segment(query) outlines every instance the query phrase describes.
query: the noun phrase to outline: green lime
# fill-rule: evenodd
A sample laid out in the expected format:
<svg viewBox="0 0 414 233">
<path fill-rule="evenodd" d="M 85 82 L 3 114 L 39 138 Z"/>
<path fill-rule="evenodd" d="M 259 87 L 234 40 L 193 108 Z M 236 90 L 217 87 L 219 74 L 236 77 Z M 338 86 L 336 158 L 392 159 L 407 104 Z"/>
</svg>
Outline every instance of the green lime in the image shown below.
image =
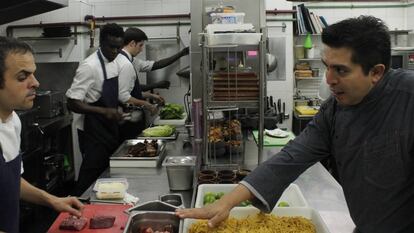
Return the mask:
<svg viewBox="0 0 414 233">
<path fill-rule="evenodd" d="M 204 195 L 203 202 L 204 204 L 208 204 L 212 203 L 216 201 L 215 194 L 212 193 Z"/>
<path fill-rule="evenodd" d="M 215 194 L 215 197 L 217 200 L 221 198 L 225 193 L 223 192 L 219 192 Z"/>
</svg>

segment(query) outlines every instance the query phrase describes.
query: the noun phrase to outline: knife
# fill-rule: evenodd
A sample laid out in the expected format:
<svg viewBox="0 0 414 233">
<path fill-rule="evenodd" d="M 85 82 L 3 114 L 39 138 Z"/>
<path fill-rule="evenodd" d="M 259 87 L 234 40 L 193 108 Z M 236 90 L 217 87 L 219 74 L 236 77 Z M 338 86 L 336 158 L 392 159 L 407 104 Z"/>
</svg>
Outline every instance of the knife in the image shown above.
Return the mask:
<svg viewBox="0 0 414 233">
<path fill-rule="evenodd" d="M 282 116 L 283 118 L 282 114 L 281 103 L 281 99 L 278 99 L 277 103 L 277 107 L 279 116 L 279 123 L 282 123 L 283 119 Z"/>
<path fill-rule="evenodd" d="M 265 112 L 266 112 L 270 109 L 269 102 L 269 98 L 270 97 L 266 96 L 266 107 Z"/>
</svg>

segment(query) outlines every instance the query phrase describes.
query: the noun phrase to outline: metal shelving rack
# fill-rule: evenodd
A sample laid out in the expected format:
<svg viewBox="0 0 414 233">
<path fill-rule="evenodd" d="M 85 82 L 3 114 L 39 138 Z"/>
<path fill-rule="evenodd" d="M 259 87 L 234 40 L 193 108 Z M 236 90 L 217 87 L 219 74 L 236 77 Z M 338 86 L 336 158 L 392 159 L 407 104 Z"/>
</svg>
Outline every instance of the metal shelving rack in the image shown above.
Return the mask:
<svg viewBox="0 0 414 233">
<path fill-rule="evenodd" d="M 262 160 L 264 108 L 266 92 L 265 65 L 266 41 L 267 37 L 265 1 L 239 0 L 200 0 L 191 2 L 191 45 L 190 49 L 191 57 L 191 92 L 192 100 L 202 98 L 203 124 L 204 128 L 203 132 L 201 166 L 226 166 L 231 169 L 233 165 L 241 165 L 245 148 L 244 144 L 247 137 L 247 133 L 243 124 L 241 149 L 231 154 L 225 156 L 229 160 L 224 162 L 222 157 L 216 153 L 220 151 L 220 143 L 216 144 L 209 143 L 209 125 L 220 124 L 228 127 L 232 120 L 246 120 L 241 118 L 249 114 L 255 119 L 254 129 L 261 131 L 258 142 L 258 162 Z M 209 13 L 214 12 L 219 13 L 230 7 L 233 7 L 235 13 L 244 13 L 244 23 L 252 23 L 255 33 L 262 33 L 261 37 L 249 42 L 236 40 L 224 44 L 222 38 L 229 34 L 206 34 L 205 27 L 212 22 Z M 249 50 L 256 55 L 248 57 L 255 59 L 256 65 L 250 70 L 256 74 L 257 82 L 257 88 L 256 95 L 244 93 L 244 97 L 248 96 L 252 98 L 235 98 L 243 96 L 240 92 L 254 92 L 253 87 L 247 88 L 248 84 L 243 84 L 245 88 L 234 90 L 229 87 L 236 87 L 237 84 L 226 86 L 224 80 L 214 91 L 214 82 L 212 78 L 220 70 L 222 77 L 228 77 L 230 71 L 239 75 L 243 70 L 237 65 L 231 68 L 222 66 L 222 60 L 216 60 L 214 65 L 214 56 L 220 53 L 227 55 L 223 57 L 240 60 L 240 56 L 245 56 Z M 218 114 L 225 115 L 226 123 L 219 119 Z M 228 143 L 232 140 L 231 136 L 224 140 Z M 207 40 L 212 37 L 217 41 L 213 42 Z M 226 69 L 213 69 L 218 66 Z M 225 92 L 229 93 L 226 100 Z M 241 137 L 237 135 L 236 140 Z M 214 98 L 219 96 L 223 98 Z M 217 91 L 222 93 L 215 93 Z"/>
<path fill-rule="evenodd" d="M 266 41 L 262 39 L 259 43 L 246 45 L 242 44 L 214 45 L 208 45 L 204 37 L 202 45 L 203 68 L 202 66 L 203 90 L 202 90 L 204 126 L 204 163 L 208 165 L 234 167 L 238 167 L 243 164 L 244 158 L 245 141 L 242 135 L 235 139 L 242 141 L 236 152 L 229 151 L 225 152 L 227 159 L 221 159 L 219 154 L 223 153 L 223 142 L 212 143 L 209 139 L 210 130 L 218 129 L 218 125 L 224 123 L 217 119 L 217 113 L 222 113 L 223 121 L 230 122 L 234 120 L 240 121 L 240 116 L 249 109 L 254 109 L 258 114 L 258 121 L 259 139 L 258 144 L 259 162 L 261 158 L 263 145 L 264 115 L 264 103 L 266 94 L 265 77 L 265 45 Z M 250 60 L 251 69 L 240 68 L 239 65 L 248 66 L 246 55 L 250 51 L 257 52 L 256 56 Z M 225 66 L 217 70 L 218 62 L 215 58 L 221 58 L 224 56 L 227 62 Z M 256 83 L 256 86 L 247 87 L 242 84 L 248 78 L 250 83 Z M 221 78 L 220 87 L 225 91 L 218 91 L 217 84 L 214 78 Z M 219 92 L 221 96 L 216 96 Z M 229 126 L 227 131 L 231 131 Z M 232 145 L 230 142 L 230 149 Z"/>
</svg>

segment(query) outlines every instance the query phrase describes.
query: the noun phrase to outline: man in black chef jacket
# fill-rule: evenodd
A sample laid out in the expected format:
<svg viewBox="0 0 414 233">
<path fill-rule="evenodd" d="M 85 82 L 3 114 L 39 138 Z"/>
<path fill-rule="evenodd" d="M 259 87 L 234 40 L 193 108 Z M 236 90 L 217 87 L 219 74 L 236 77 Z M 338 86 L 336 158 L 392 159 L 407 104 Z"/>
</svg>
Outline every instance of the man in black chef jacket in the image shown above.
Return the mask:
<svg viewBox="0 0 414 233">
<path fill-rule="evenodd" d="M 161 96 L 146 92 L 142 92 L 141 89 L 138 77 L 138 72 L 149 72 L 166 67 L 179 59 L 183 56 L 188 55 L 189 51 L 188 47 L 183 49 L 179 52 L 169 57 L 156 61 L 142 60 L 135 57 L 142 52 L 145 43 L 148 39 L 147 35 L 142 30 L 132 27 L 125 30 L 124 45 L 122 50 L 115 61 L 118 65 L 120 69 L 119 74 L 119 80 L 120 90 L 119 97 L 122 102 L 144 107 L 152 112 L 156 111 L 150 103 L 145 100 L 150 98 L 158 103 L 164 104 L 164 100 Z M 121 140 L 135 138 L 145 127 L 145 119 L 143 119 L 137 123 L 131 122 L 127 122 L 121 126 Z"/>
<path fill-rule="evenodd" d="M 224 196 L 218 201 L 202 209 L 188 210 L 177 210 L 180 217 L 208 218 L 211 227 L 228 217 L 230 209 L 245 199 L 251 199 L 254 205 L 267 212 L 271 211 L 286 187 L 308 168 L 320 160 L 331 157 L 335 158 L 338 173 L 350 214 L 357 227 L 357 231 L 364 233 L 414 233 L 414 72 L 402 69 L 394 70 L 390 69 L 391 48 L 389 30 L 380 19 L 368 16 L 361 16 L 341 21 L 326 28 L 322 33 L 323 50 L 322 61 L 326 67 L 326 81 L 329 86 L 332 96 L 323 103 L 319 111 L 301 134 L 289 143 L 277 154 L 262 164 L 249 175 L 230 193 Z"/>
<path fill-rule="evenodd" d="M 68 98 L 68 108 L 73 111 L 82 115 L 77 117 L 74 121 L 75 126 L 79 129 L 78 134 L 83 154 L 83 159 L 75 191 L 75 195 L 81 195 L 99 176 L 109 166 L 109 158 L 119 145 L 119 134 L 118 123 L 122 117 L 122 112 L 118 111 L 119 100 L 118 99 L 118 69 L 117 64 L 113 62 L 122 47 L 124 33 L 123 28 L 116 24 L 112 23 L 103 26 L 100 31 L 100 48 L 80 63 L 70 89 L 65 93 Z"/>
<path fill-rule="evenodd" d="M 20 144 L 21 122 L 14 110 L 25 110 L 30 109 L 33 105 L 33 101 L 39 84 L 34 75 L 36 68 L 34 60 L 32 48 L 28 45 L 13 38 L 0 37 L 0 146 L 0 232 L 19 233 L 19 199 L 33 203 L 52 207 L 58 211 L 64 211 L 80 217 L 83 206 L 75 197 L 59 198 L 48 193 L 33 186 L 21 177 L 23 170 L 22 158 L 19 152 L 20 148 Z"/>
</svg>

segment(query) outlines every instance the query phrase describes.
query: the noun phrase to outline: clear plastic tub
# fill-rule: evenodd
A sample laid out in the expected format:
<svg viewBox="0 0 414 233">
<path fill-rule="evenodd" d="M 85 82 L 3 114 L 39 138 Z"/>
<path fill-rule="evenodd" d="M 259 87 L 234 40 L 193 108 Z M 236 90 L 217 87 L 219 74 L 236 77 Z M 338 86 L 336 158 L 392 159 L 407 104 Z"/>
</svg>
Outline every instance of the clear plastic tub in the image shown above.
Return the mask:
<svg viewBox="0 0 414 233">
<path fill-rule="evenodd" d="M 97 199 L 123 199 L 127 190 L 129 185 L 128 184 L 127 180 L 124 178 L 106 178 L 104 179 L 98 179 L 95 184 L 93 190 L 97 192 L 96 195 Z"/>
<path fill-rule="evenodd" d="M 244 23 L 244 19 L 245 13 L 212 13 L 211 15 L 210 13 L 211 21 L 214 24 L 242 24 Z"/>
</svg>

